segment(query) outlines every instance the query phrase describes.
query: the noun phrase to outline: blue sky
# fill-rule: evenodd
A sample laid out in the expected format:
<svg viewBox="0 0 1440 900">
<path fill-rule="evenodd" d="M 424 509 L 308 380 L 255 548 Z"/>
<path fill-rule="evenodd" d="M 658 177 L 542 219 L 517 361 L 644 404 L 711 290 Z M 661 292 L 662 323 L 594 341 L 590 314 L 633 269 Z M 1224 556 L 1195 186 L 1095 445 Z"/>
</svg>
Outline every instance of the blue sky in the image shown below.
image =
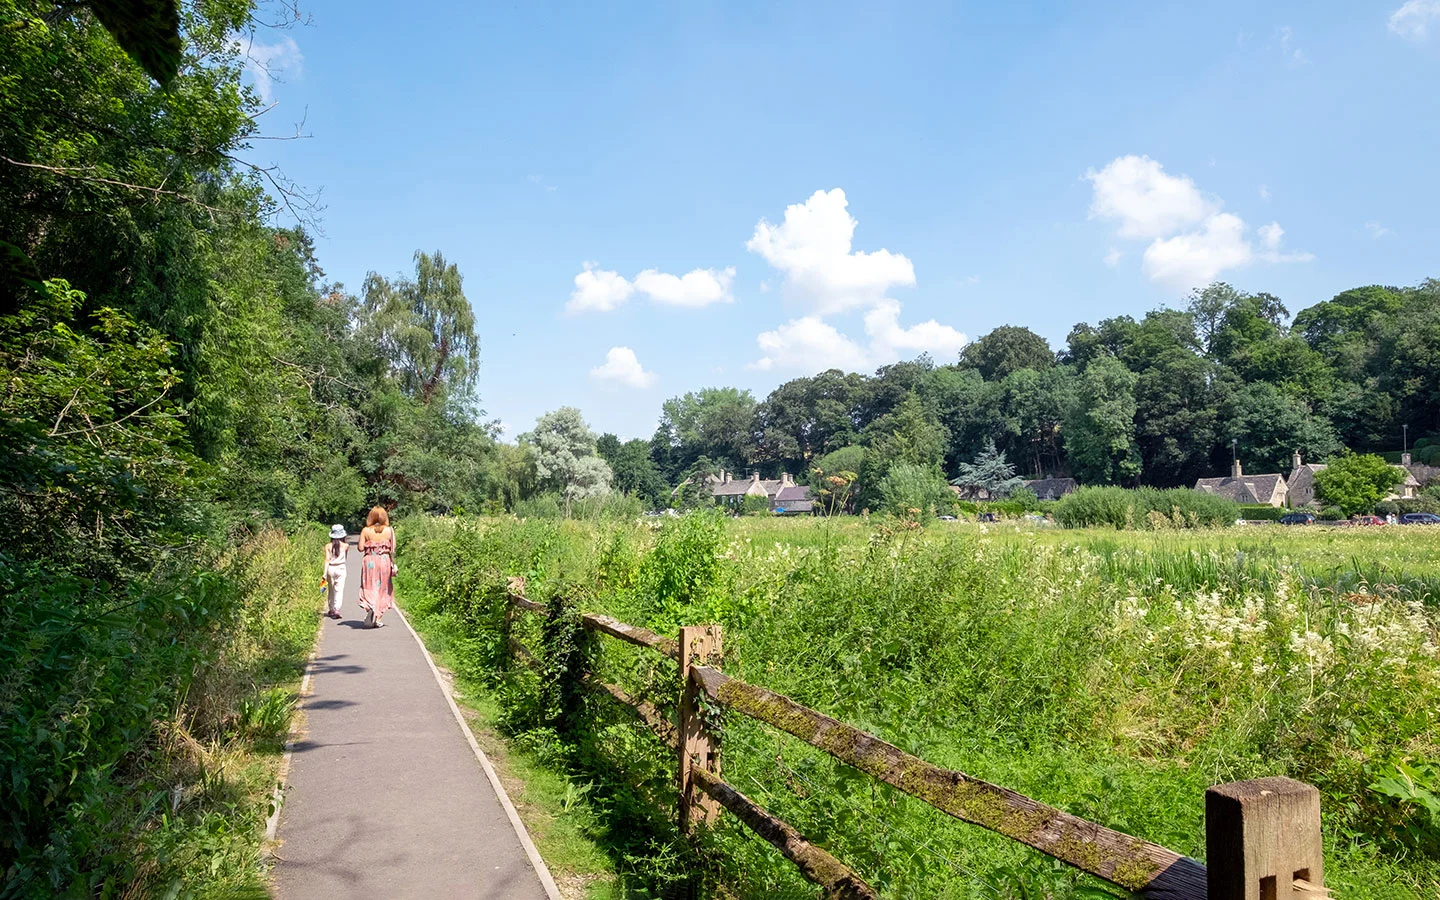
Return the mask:
<svg viewBox="0 0 1440 900">
<path fill-rule="evenodd" d="M 547 409 L 575 404 L 597 430 L 648 438 L 665 398 L 709 385 L 737 385 L 762 397 L 783 380 L 834 365 L 863 371 L 923 351 L 950 362 L 962 343 L 1004 323 L 1029 326 L 1059 348 L 1073 323 L 1181 304 L 1189 288 L 1215 278 L 1280 296 L 1293 312 L 1356 284 L 1410 284 L 1440 273 L 1440 77 L 1440 2 L 999 4 L 853 3 L 394 4 L 308 0 L 309 26 L 257 33 L 250 55 L 270 65 L 252 76 L 278 105 L 261 119 L 269 134 L 289 134 L 303 117 L 307 141 L 258 142 L 249 155 L 324 193 L 320 259 L 329 276 L 357 291 L 366 272 L 408 272 L 415 249 L 440 250 L 461 268 L 482 341 L 481 404 L 515 436 Z"/>
</svg>

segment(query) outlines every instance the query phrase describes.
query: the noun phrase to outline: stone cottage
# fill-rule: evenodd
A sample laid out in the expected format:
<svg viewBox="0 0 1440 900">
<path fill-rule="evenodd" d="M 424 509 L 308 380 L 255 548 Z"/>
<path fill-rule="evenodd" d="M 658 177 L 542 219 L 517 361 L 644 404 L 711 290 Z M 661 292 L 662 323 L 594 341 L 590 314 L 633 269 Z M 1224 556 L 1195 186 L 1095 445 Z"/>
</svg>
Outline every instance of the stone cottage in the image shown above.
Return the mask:
<svg viewBox="0 0 1440 900">
<path fill-rule="evenodd" d="M 1244 505 L 1265 505 L 1280 507 L 1286 505 L 1289 489 L 1285 476 L 1279 473 L 1244 475 L 1240 460 L 1235 460 L 1230 476 L 1197 479 L 1194 490 L 1222 496 Z"/>
</svg>

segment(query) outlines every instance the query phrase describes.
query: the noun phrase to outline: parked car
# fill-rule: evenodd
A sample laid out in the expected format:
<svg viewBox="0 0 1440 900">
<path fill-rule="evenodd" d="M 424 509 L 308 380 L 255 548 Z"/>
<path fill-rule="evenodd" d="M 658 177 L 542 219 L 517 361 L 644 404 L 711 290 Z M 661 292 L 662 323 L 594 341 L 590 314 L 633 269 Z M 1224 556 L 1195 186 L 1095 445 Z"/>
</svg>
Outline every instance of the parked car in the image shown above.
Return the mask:
<svg viewBox="0 0 1440 900">
<path fill-rule="evenodd" d="M 956 517 L 952 515 L 940 515 L 936 518 L 941 521 L 957 521 Z"/>
<path fill-rule="evenodd" d="M 1416 524 L 1425 525 L 1440 525 L 1440 516 L 1434 513 L 1422 512 L 1403 514 L 1399 520 L 1400 524 L 1412 525 Z"/>
<path fill-rule="evenodd" d="M 1300 512 L 1293 512 L 1283 516 L 1278 520 L 1281 525 L 1309 525 L 1314 524 L 1316 518 L 1312 514 Z"/>
<path fill-rule="evenodd" d="M 1357 526 L 1382 526 L 1387 523 L 1382 517 L 1371 515 L 1362 515 L 1354 517 L 1350 521 L 1351 524 Z"/>
</svg>

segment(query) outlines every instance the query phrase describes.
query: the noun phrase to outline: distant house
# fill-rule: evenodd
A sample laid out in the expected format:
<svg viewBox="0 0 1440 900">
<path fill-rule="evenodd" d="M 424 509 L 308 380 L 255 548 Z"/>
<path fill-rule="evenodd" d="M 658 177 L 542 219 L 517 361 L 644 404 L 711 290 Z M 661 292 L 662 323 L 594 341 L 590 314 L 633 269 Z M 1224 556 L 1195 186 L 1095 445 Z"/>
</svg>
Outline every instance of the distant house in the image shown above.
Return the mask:
<svg viewBox="0 0 1440 900">
<path fill-rule="evenodd" d="M 747 497 L 765 498 L 772 512 L 785 515 L 809 514 L 815 511 L 815 502 L 809 488 L 794 483 L 789 473 L 781 473 L 780 479 L 761 479 L 758 472 L 752 472 L 750 479 L 734 478 L 732 474 L 722 470 L 718 476 L 708 476 L 705 483 L 717 505 L 737 508 L 743 505 Z"/>
<path fill-rule="evenodd" d="M 1224 477 L 1197 479 L 1195 490 L 1224 497 L 1245 505 L 1266 505 L 1280 508 L 1286 504 L 1289 488 L 1285 477 L 1277 473 L 1254 475 L 1245 475 L 1238 459 L 1234 464 L 1231 475 Z"/>
<path fill-rule="evenodd" d="M 1024 486 L 1034 492 L 1038 500 L 1057 500 L 1066 495 L 1075 491 L 1079 488 L 1078 482 L 1073 478 L 1063 477 L 1052 477 L 1025 481 Z"/>
<path fill-rule="evenodd" d="M 1315 475 L 1327 468 L 1325 464 L 1304 464 L 1300 454 L 1297 450 L 1292 457 L 1293 469 L 1289 480 L 1290 492 L 1290 503 L 1292 507 L 1318 505 L 1315 484 Z M 1403 473 L 1403 480 L 1385 500 L 1411 499 L 1417 496 L 1421 483 L 1414 475 L 1408 453 L 1402 456 L 1402 464 L 1394 467 Z"/>
</svg>

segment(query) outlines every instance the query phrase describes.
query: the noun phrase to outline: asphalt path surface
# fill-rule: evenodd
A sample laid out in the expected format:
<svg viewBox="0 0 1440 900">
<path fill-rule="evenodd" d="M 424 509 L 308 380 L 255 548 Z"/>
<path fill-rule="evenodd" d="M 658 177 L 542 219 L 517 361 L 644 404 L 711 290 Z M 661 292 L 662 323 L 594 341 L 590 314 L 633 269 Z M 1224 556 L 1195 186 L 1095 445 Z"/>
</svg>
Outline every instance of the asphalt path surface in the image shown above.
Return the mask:
<svg viewBox="0 0 1440 900">
<path fill-rule="evenodd" d="M 358 601 L 360 555 L 350 548 L 341 620 L 322 619 L 322 637 L 311 670 L 311 693 L 301 701 L 303 729 L 292 743 L 292 758 L 278 832 L 274 884 L 278 900 L 344 900 L 366 898 L 478 898 L 482 900 L 546 900 L 547 893 L 497 795 L 443 693 L 420 646 L 395 608 L 388 612 L 384 629 L 365 629 Z"/>
</svg>

